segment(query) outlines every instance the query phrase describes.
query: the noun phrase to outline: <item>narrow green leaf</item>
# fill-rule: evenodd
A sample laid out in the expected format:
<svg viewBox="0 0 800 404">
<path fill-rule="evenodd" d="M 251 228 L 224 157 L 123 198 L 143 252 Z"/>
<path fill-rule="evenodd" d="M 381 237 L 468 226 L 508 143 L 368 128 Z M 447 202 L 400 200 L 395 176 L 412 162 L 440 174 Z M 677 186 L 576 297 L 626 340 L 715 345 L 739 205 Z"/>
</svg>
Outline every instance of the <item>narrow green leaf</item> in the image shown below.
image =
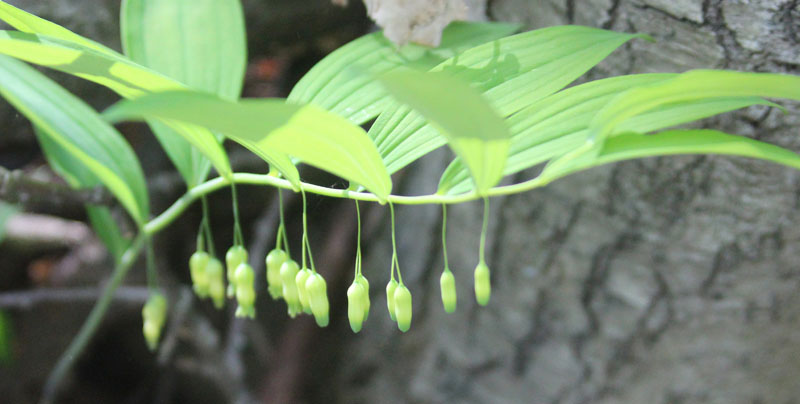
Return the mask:
<svg viewBox="0 0 800 404">
<path fill-rule="evenodd" d="M 131 240 L 125 237 L 122 233 L 119 226 L 113 218 L 110 210 L 106 207 L 94 206 L 86 206 L 87 215 L 92 226 L 98 238 L 105 244 L 115 261 L 118 263 L 122 256 L 131 243 Z"/>
<path fill-rule="evenodd" d="M 277 152 L 297 158 L 303 162 L 325 170 L 363 186 L 384 201 L 391 191 L 391 180 L 370 140 L 361 128 L 338 116 L 311 105 L 297 105 L 278 99 L 252 99 L 230 102 L 209 94 L 183 91 L 153 94 L 135 100 L 118 102 L 104 114 L 108 120 L 155 118 L 175 120 L 201 126 L 222 133 L 264 158 L 266 153 Z"/>
<path fill-rule="evenodd" d="M 577 158 L 575 164 L 570 165 L 569 169 L 555 173 L 548 180 L 553 180 L 589 168 L 619 161 L 656 156 L 696 154 L 716 154 L 738 156 L 764 160 L 798 169 L 800 169 L 800 155 L 792 151 L 778 146 L 741 136 L 732 135 L 714 130 L 694 129 L 696 130 L 677 130 L 667 131 L 652 135 L 630 133 L 613 136 L 606 141 L 597 156 L 593 157 L 589 154 L 585 154 Z"/>
<path fill-rule="evenodd" d="M 138 224 L 143 224 L 149 216 L 149 207 L 144 177 L 137 158 L 130 147 L 118 132 L 99 117 L 95 111 L 51 80 L 27 65 L 3 55 L 0 59 L 0 93 L 47 136 L 75 157 L 103 183 L 116 197 Z"/>
<path fill-rule="evenodd" d="M 482 194 L 501 180 L 509 145 L 509 131 L 504 121 L 489 105 L 483 98 L 480 93 L 466 84 L 443 73 L 424 73 L 408 71 L 385 74 L 380 80 L 392 95 L 401 102 L 409 105 L 439 129 L 457 155 L 463 160 L 470 171 L 478 192 Z"/>
<path fill-rule="evenodd" d="M 604 141 L 615 132 L 618 126 L 627 119 L 663 106 L 726 97 L 767 97 L 800 100 L 800 77 L 788 75 L 757 73 L 746 73 L 731 71 L 698 70 L 684 73 L 672 80 L 651 86 L 636 88 L 619 95 L 613 100 L 594 117 L 589 127 L 589 136 L 586 142 L 578 148 L 550 162 L 541 175 L 547 177 L 569 170 L 571 165 L 576 164 L 573 160 L 583 159 L 583 154 L 588 154 L 593 158 L 600 151 Z"/>
<path fill-rule="evenodd" d="M 120 55 L 116 56 L 99 52 L 79 44 L 49 37 L 44 35 L 23 33 L 15 31 L 0 31 L 0 54 L 4 54 L 32 63 L 55 69 L 105 86 L 126 98 L 134 98 L 150 92 L 183 89 L 185 85 L 135 63 Z M 209 158 L 221 175 L 226 176 L 230 175 L 231 171 L 226 153 L 213 134 L 204 129 L 188 125 L 178 125 L 168 122 L 164 122 Z"/>
<path fill-rule="evenodd" d="M 97 51 L 113 55 L 119 55 L 118 53 L 103 45 L 79 35 L 59 25 L 24 11 L 9 4 L 4 1 L 0 1 L 0 19 L 20 31 L 28 33 L 37 33 L 77 43 Z"/>
<path fill-rule="evenodd" d="M 103 183 L 81 162 L 79 158 L 62 147 L 40 129 L 35 128 L 36 135 L 45 157 L 55 172 L 62 176 L 68 184 L 74 188 L 91 188 Z M 124 237 L 117 223 L 113 219 L 110 211 L 107 207 L 86 205 L 87 215 L 98 237 L 106 246 L 117 263 L 124 252 L 130 244 L 130 240 Z"/>
<path fill-rule="evenodd" d="M 589 127 L 599 142 L 612 133 L 617 126 L 629 118 L 665 105 L 721 97 L 747 97 L 752 96 L 800 100 L 800 77 L 789 75 L 706 70 L 698 70 L 684 73 L 670 81 L 650 86 L 633 89 L 618 96 L 597 114 Z"/>
<path fill-rule="evenodd" d="M 14 337 L 12 320 L 5 311 L 0 311 L 0 365 L 7 366 L 11 364 L 13 359 L 12 348 Z"/>
<path fill-rule="evenodd" d="M 561 26 L 541 29 L 504 38 L 471 49 L 438 65 L 431 71 L 445 71 L 459 79 L 467 81 L 482 92 L 491 105 L 501 116 L 505 117 L 565 87 L 630 39 L 644 36 L 612 32 L 594 28 L 575 26 Z M 383 112 L 369 131 L 390 173 L 394 172 L 444 144 L 444 140 L 419 114 L 404 106 L 396 105 Z"/>
<path fill-rule="evenodd" d="M 219 95 L 224 98 L 233 100 L 239 97 L 243 84 L 247 55 L 243 12 L 239 0 L 176 0 L 172 1 L 150 0 L 124 0 L 121 6 L 121 36 L 125 53 L 134 61 L 194 88 Z M 171 128 L 156 121 L 149 121 L 149 125 L 189 186 L 199 183 L 207 177 L 210 166 L 209 161 Z"/>
<path fill-rule="evenodd" d="M 411 43 L 399 49 L 379 32 L 366 35 L 351 42 L 334 51 L 313 67 L 295 86 L 288 97 L 289 102 L 311 103 L 344 117 L 356 124 L 363 124 L 378 115 L 391 101 L 383 87 L 371 78 L 395 69 L 410 68 L 421 70 L 428 70 L 444 60 L 460 53 L 467 49 L 511 34 L 519 29 L 519 24 L 467 22 L 454 22 L 444 29 L 440 46 L 436 48 L 429 48 Z M 358 71 L 353 71 L 352 66 L 358 66 Z M 365 71 L 370 74 L 357 74 Z"/>
<path fill-rule="evenodd" d="M 6 232 L 6 224 L 9 219 L 18 212 L 18 208 L 15 206 L 0 200 L 0 243 L 2 243 L 4 237 Z"/>
</svg>

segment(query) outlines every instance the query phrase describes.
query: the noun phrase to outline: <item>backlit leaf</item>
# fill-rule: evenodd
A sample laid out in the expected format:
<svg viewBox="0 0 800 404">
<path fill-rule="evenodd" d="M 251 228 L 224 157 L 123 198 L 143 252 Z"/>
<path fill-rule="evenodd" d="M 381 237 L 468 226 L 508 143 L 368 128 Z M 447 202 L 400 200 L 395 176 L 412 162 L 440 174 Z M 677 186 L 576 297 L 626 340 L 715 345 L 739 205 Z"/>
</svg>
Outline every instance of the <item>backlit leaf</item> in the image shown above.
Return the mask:
<svg viewBox="0 0 800 404">
<path fill-rule="evenodd" d="M 110 120 L 154 118 L 175 120 L 205 127 L 223 134 L 248 148 L 259 156 L 264 157 L 264 153 L 277 152 L 297 158 L 303 162 L 323 169 L 364 187 L 384 201 L 391 191 L 391 180 L 373 145 L 363 129 L 338 116 L 311 105 L 298 105 L 279 99 L 247 99 L 236 102 L 230 102 L 209 94 L 184 91 L 154 94 L 129 101 L 120 101 L 103 114 Z"/>
</svg>

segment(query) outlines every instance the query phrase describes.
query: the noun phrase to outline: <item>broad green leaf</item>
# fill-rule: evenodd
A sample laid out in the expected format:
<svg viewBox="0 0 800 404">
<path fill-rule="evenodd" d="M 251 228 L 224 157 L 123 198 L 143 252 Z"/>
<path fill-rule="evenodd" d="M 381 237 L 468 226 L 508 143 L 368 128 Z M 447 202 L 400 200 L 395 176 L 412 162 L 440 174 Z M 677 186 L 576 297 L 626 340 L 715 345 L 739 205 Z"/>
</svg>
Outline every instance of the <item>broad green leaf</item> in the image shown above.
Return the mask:
<svg viewBox="0 0 800 404">
<path fill-rule="evenodd" d="M 580 155 L 568 170 L 558 172 L 547 178 L 550 181 L 589 168 L 619 161 L 656 156 L 695 154 L 716 154 L 738 156 L 764 160 L 795 168 L 800 170 L 800 156 L 792 151 L 778 146 L 741 136 L 732 135 L 714 130 L 694 129 L 696 130 L 677 130 L 667 131 L 652 135 L 647 135 L 631 133 L 616 135 L 608 139 L 603 145 L 596 157 L 586 154 Z"/>
<path fill-rule="evenodd" d="M 185 85 L 135 63 L 120 55 L 116 56 L 99 52 L 79 44 L 37 34 L 31 34 L 14 31 L 0 31 L 0 54 L 5 54 L 32 63 L 55 69 L 105 86 L 126 98 L 134 98 L 150 92 L 183 89 Z M 209 158 L 220 173 L 224 176 L 230 175 L 231 171 L 226 153 L 212 133 L 204 129 L 188 125 L 178 125 L 168 122 L 164 122 Z"/>
<path fill-rule="evenodd" d="M 0 19 L 20 31 L 28 33 L 36 33 L 77 43 L 97 51 L 114 55 L 119 55 L 118 53 L 103 45 L 79 35 L 59 25 L 24 11 L 0 0 Z"/>
<path fill-rule="evenodd" d="M 51 80 L 27 65 L 3 55 L 0 59 L 0 94 L 14 106 L 47 136 L 77 159 L 111 191 L 139 225 L 143 224 L 149 216 L 148 196 L 143 174 L 137 158 L 130 147 L 118 132 L 99 117 L 95 111 Z"/>
<path fill-rule="evenodd" d="M 1 244 L 6 232 L 6 224 L 9 219 L 18 212 L 18 208 L 15 206 L 0 200 L 0 242 Z"/>
<path fill-rule="evenodd" d="M 100 185 L 101 181 L 83 164 L 78 157 L 70 153 L 39 129 L 35 128 L 36 135 L 45 157 L 55 172 L 62 176 L 69 185 L 74 188 L 90 188 Z M 98 237 L 106 246 L 117 263 L 124 252 L 130 244 L 130 240 L 124 237 L 119 227 L 107 207 L 86 205 L 87 215 Z"/>
<path fill-rule="evenodd" d="M 436 48 L 430 48 L 410 43 L 399 49 L 379 32 L 366 35 L 351 42 L 334 51 L 313 67 L 295 86 L 288 97 L 289 102 L 311 103 L 342 116 L 359 125 L 365 123 L 376 116 L 391 102 L 385 90 L 373 77 L 396 69 L 411 68 L 422 70 L 428 70 L 443 61 L 473 47 L 511 34 L 519 29 L 519 24 L 498 23 L 454 22 L 444 29 L 440 46 Z M 357 66 L 358 70 L 354 71 L 352 66 Z M 358 74 L 365 71 L 370 74 Z"/>
<path fill-rule="evenodd" d="M 171 1 L 151 0 L 124 0 L 121 6 L 121 34 L 124 52 L 135 62 L 159 72 L 193 88 L 216 94 L 226 99 L 236 100 L 241 93 L 246 65 L 246 43 L 243 12 L 239 0 L 175 0 Z M 208 175 L 210 163 L 199 151 L 175 133 L 174 129 L 155 121 L 149 121 L 149 125 L 189 186 L 202 182 Z"/>
<path fill-rule="evenodd" d="M 124 0 L 121 7 L 122 42 L 125 52 L 132 60 L 196 89 L 215 94 L 225 99 L 234 100 L 239 98 L 243 83 L 247 57 L 243 10 L 239 0 Z"/>
<path fill-rule="evenodd" d="M 622 92 L 632 88 L 666 81 L 677 76 L 676 74 L 642 74 L 617 77 L 590 82 L 567 89 L 543 99 L 520 111 L 507 120 L 512 133 L 509 157 L 503 175 L 513 174 L 569 152 L 581 146 L 589 136 L 588 126 L 596 113 Z M 618 130 L 646 133 L 758 104 L 775 106 L 758 97 L 724 97 L 685 103 L 665 105 L 645 114 L 631 118 L 621 124 Z M 446 170 L 440 182 L 439 193 L 461 193 L 470 191 L 469 175 L 463 164 L 457 158 Z"/>
<path fill-rule="evenodd" d="M 289 103 L 281 99 L 252 99 L 230 102 L 209 94 L 183 91 L 152 94 L 135 100 L 119 102 L 104 113 L 108 120 L 155 118 L 175 120 L 202 126 L 225 135 L 264 158 L 264 153 L 273 151 L 297 158 L 304 162 L 335 174 L 363 186 L 384 201 L 391 191 L 391 180 L 369 138 L 363 130 L 345 119 L 314 106 Z"/>
<path fill-rule="evenodd" d="M 509 130 L 502 118 L 495 112 L 483 98 L 480 93 L 468 85 L 443 73 L 424 73 L 408 71 L 386 74 L 380 79 L 391 94 L 399 101 L 413 108 L 435 126 L 447 139 L 449 144 L 456 154 L 463 160 L 470 171 L 478 192 L 482 194 L 497 183 L 502 177 L 509 146 Z"/>
<path fill-rule="evenodd" d="M 471 49 L 438 65 L 431 71 L 445 71 L 459 79 L 467 81 L 482 92 L 491 105 L 501 116 L 505 117 L 561 89 L 579 77 L 628 40 L 642 36 L 577 26 L 561 26 L 541 29 L 504 38 Z M 443 144 L 444 140 L 419 114 L 406 107 L 397 105 L 386 109 L 379 117 L 369 132 L 391 174 Z"/>
</svg>

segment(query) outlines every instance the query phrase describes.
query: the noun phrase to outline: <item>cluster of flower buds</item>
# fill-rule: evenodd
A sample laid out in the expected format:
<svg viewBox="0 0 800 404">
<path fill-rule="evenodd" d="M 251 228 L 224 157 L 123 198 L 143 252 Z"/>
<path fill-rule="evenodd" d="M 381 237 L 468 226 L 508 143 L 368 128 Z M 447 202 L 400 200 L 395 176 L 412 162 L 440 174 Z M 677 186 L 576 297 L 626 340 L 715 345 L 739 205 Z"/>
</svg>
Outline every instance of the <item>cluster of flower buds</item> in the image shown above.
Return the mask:
<svg viewBox="0 0 800 404">
<path fill-rule="evenodd" d="M 248 254 L 245 248 L 240 245 L 235 245 L 230 247 L 225 256 L 226 268 L 228 282 L 227 295 L 230 299 L 236 296 L 236 288 L 237 284 L 236 279 L 236 271 L 241 263 L 247 263 L 248 259 Z"/>
<path fill-rule="evenodd" d="M 407 287 L 403 284 L 391 279 L 386 288 L 387 306 L 391 320 L 397 323 L 399 329 L 403 332 L 409 331 L 412 318 L 412 298 L 410 292 Z"/>
<path fill-rule="evenodd" d="M 204 251 L 196 251 L 190 258 L 189 265 L 193 288 L 197 296 L 201 298 L 211 298 L 218 309 L 224 307 L 225 289 L 225 282 L 223 276 L 221 262 Z"/>
<path fill-rule="evenodd" d="M 273 299 L 284 299 L 287 305 L 288 314 L 293 318 L 302 313 L 313 315 L 318 325 L 325 328 L 329 322 L 329 305 L 327 295 L 327 285 L 325 279 L 314 270 L 307 268 L 300 269 L 298 264 L 293 260 L 281 248 L 276 248 L 269 253 L 265 259 L 268 290 Z"/>
<path fill-rule="evenodd" d="M 143 324 L 143 333 L 147 344 L 150 350 L 156 350 L 160 337 L 167 315 L 167 301 L 163 294 L 155 292 L 150 295 L 142 310 Z"/>
</svg>

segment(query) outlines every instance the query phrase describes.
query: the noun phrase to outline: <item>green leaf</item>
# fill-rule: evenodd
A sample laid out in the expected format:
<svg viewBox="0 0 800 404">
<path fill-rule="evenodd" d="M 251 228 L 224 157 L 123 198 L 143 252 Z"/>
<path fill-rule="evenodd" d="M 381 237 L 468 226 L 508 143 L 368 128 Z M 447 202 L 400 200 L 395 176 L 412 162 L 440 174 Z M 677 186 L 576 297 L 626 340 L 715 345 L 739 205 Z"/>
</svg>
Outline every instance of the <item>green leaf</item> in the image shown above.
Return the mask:
<svg viewBox="0 0 800 404">
<path fill-rule="evenodd" d="M 92 226 L 98 238 L 105 244 L 115 261 L 119 262 L 122 256 L 131 243 L 130 239 L 126 238 L 122 233 L 119 226 L 113 218 L 111 212 L 107 207 L 95 206 L 86 206 L 87 215 Z"/>
<path fill-rule="evenodd" d="M 36 135 L 45 157 L 54 171 L 63 177 L 68 184 L 74 188 L 91 188 L 101 184 L 100 180 L 81 162 L 79 158 L 57 143 L 40 129 L 35 128 Z M 117 263 L 124 252 L 130 244 L 130 240 L 124 237 L 117 223 L 113 219 L 110 211 L 107 207 L 86 205 L 87 215 L 98 237 L 106 246 Z"/>
<path fill-rule="evenodd" d="M 289 95 L 288 100 L 294 102 L 315 104 L 331 112 L 338 114 L 359 125 L 365 123 L 379 114 L 391 101 L 383 87 L 373 80 L 374 76 L 397 69 L 408 68 L 428 70 L 444 60 L 454 56 L 470 48 L 511 34 L 519 29 L 519 24 L 498 23 L 454 22 L 444 29 L 440 46 L 436 48 L 430 48 L 410 43 L 399 49 L 379 32 L 366 35 L 351 42 L 334 51 L 319 62 L 298 82 Z M 358 66 L 358 71 L 353 71 L 353 66 Z M 366 71 L 370 74 L 357 74 Z"/>
<path fill-rule="evenodd" d="M 151 0 L 124 0 L 121 6 L 121 36 L 125 53 L 134 61 L 194 88 L 219 95 L 224 98 L 233 100 L 239 97 L 243 84 L 247 55 L 243 13 L 239 0 L 175 0 L 171 1 Z M 201 182 L 207 177 L 210 166 L 209 161 L 171 128 L 156 121 L 147 122 L 169 156 L 190 187 Z"/>
<path fill-rule="evenodd" d="M 606 141 L 597 156 L 593 157 L 589 154 L 582 155 L 566 170 L 554 173 L 552 177 L 547 177 L 549 181 L 589 168 L 618 161 L 655 156 L 698 154 L 716 154 L 738 156 L 764 160 L 798 169 L 800 169 L 800 156 L 792 151 L 778 146 L 741 136 L 732 135 L 714 130 L 696 129 L 692 130 L 677 130 L 667 131 L 652 135 L 647 135 L 631 133 L 613 136 Z"/>
<path fill-rule="evenodd" d="M 636 88 L 619 95 L 614 99 L 595 116 L 589 126 L 589 136 L 584 144 L 570 152 L 550 162 L 541 175 L 545 177 L 556 175 L 560 172 L 569 170 L 574 160 L 582 158 L 581 154 L 598 155 L 604 141 L 616 131 L 621 123 L 628 119 L 665 105 L 678 105 L 682 103 L 702 101 L 710 99 L 730 97 L 767 97 L 800 100 L 800 77 L 787 75 L 758 73 L 746 73 L 731 71 L 698 70 L 684 73 L 669 81 L 644 87 Z"/>
<path fill-rule="evenodd" d="M 800 100 L 800 77 L 789 75 L 757 73 L 747 73 L 731 71 L 698 70 L 684 73 L 672 80 L 650 86 L 633 89 L 618 96 L 597 114 L 590 126 L 593 135 L 599 141 L 612 134 L 618 125 L 630 118 L 664 105 L 723 97 L 747 97 L 752 96 Z"/>
<path fill-rule="evenodd" d="M 14 31 L 0 31 L 0 54 L 5 54 L 32 63 L 55 69 L 105 86 L 126 98 L 134 98 L 150 92 L 183 89 L 185 85 L 133 62 L 120 55 L 116 56 L 96 51 L 82 45 L 38 34 L 31 34 Z M 164 122 L 209 158 L 219 172 L 224 176 L 230 175 L 231 171 L 226 153 L 213 134 L 204 129 L 187 125 L 180 125 L 169 122 Z"/>
<path fill-rule="evenodd" d="M 561 26 L 541 29 L 504 38 L 471 49 L 438 65 L 433 71 L 445 71 L 457 78 L 471 83 L 482 92 L 491 105 L 501 116 L 505 117 L 559 90 L 579 77 L 624 43 L 633 38 L 645 36 L 619 33 L 599 29 L 577 26 Z M 369 132 L 391 174 L 443 144 L 444 140 L 420 115 L 403 106 L 396 106 L 383 111 Z"/>
<path fill-rule="evenodd" d="M 502 118 L 495 112 L 477 91 L 466 84 L 443 73 L 423 73 L 408 71 L 386 74 L 380 79 L 392 95 L 401 102 L 410 106 L 438 128 L 454 151 L 465 163 L 470 171 L 478 192 L 482 194 L 497 183 L 502 177 L 509 146 L 509 130 Z"/>
<path fill-rule="evenodd" d="M 543 99 L 520 111 L 508 119 L 512 134 L 511 144 L 508 161 L 504 170 L 504 175 L 513 174 L 569 152 L 581 146 L 589 136 L 588 127 L 596 113 L 622 92 L 632 88 L 666 81 L 677 76 L 676 74 L 642 74 L 617 77 L 590 82 L 567 89 Z M 725 97 L 691 102 L 665 105 L 648 113 L 629 119 L 620 125 L 619 130 L 646 133 L 758 104 L 775 106 L 758 97 Z M 456 159 L 443 174 L 439 187 L 439 193 L 463 193 L 471 190 L 468 173 L 462 162 Z"/>
<path fill-rule="evenodd" d="M 0 200 L 0 242 L 1 244 L 6 232 L 6 224 L 9 219 L 20 210 L 15 206 Z"/>
<path fill-rule="evenodd" d="M 0 1 L 0 19 L 20 31 L 28 33 L 37 33 L 64 40 L 74 42 L 97 51 L 113 55 L 119 55 L 117 52 L 101 44 L 74 33 L 67 29 L 59 25 L 26 12 L 3 1 Z"/>
<path fill-rule="evenodd" d="M 126 54 L 134 61 L 179 81 L 192 88 L 219 95 L 224 99 L 235 100 L 240 96 L 244 78 L 247 56 L 243 11 L 239 0 L 124 0 L 121 7 L 122 42 Z"/>
<path fill-rule="evenodd" d="M 119 133 L 99 117 L 95 111 L 51 80 L 27 65 L 3 55 L 0 59 L 0 93 L 36 126 L 40 129 L 42 134 L 50 138 L 68 152 L 73 155 L 112 192 L 138 224 L 143 224 L 149 216 L 149 208 L 144 176 L 135 154 Z"/>
<path fill-rule="evenodd" d="M 13 326 L 11 319 L 5 311 L 0 311 L 0 365 L 7 366 L 11 364 L 13 358 L 12 349 L 12 344 L 14 339 Z"/>
<path fill-rule="evenodd" d="M 277 152 L 297 158 L 303 162 L 328 171 L 363 186 L 384 201 L 391 191 L 391 180 L 373 145 L 362 129 L 343 118 L 311 105 L 298 105 L 278 99 L 252 99 L 230 102 L 209 94 L 190 92 L 169 92 L 149 95 L 135 100 L 119 102 L 105 112 L 106 118 L 113 121 L 125 119 L 159 118 L 186 122 L 220 132 L 266 159 L 266 153 Z"/>
</svg>

